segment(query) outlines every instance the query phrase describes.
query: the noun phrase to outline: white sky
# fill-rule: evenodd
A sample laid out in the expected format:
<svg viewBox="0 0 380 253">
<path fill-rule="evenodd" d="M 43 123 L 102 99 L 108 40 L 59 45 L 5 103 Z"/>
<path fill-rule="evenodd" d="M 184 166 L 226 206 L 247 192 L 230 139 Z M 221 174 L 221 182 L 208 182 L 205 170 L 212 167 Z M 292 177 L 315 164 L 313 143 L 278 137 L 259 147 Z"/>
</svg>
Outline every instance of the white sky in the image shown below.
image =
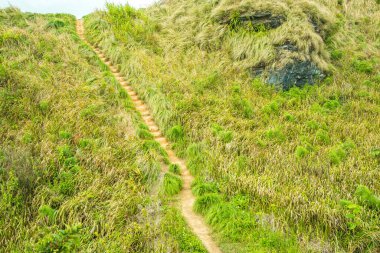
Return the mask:
<svg viewBox="0 0 380 253">
<path fill-rule="evenodd" d="M 0 8 L 3 8 L 12 5 L 19 8 L 25 12 L 50 13 L 68 13 L 73 14 L 80 18 L 81 17 L 92 12 L 92 11 L 96 9 L 100 9 L 104 7 L 106 2 L 120 3 L 123 4 L 128 3 L 132 6 L 136 8 L 141 8 L 146 7 L 152 4 L 158 0 L 0 0 Z"/>
</svg>

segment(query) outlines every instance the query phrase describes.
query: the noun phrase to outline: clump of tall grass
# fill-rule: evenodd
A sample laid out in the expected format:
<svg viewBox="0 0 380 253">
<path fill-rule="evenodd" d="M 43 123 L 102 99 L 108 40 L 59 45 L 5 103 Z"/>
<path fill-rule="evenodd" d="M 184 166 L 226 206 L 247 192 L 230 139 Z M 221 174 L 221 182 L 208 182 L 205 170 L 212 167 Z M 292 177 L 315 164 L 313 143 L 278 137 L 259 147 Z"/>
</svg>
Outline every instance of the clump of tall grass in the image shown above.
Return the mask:
<svg viewBox="0 0 380 253">
<path fill-rule="evenodd" d="M 192 186 L 192 191 L 195 196 L 202 196 L 206 194 L 219 193 L 219 190 L 217 184 L 215 183 L 210 182 L 194 181 L 193 185 Z"/>
<path fill-rule="evenodd" d="M 196 199 L 195 203 L 194 204 L 194 211 L 204 215 L 208 212 L 212 205 L 214 205 L 221 202 L 222 199 L 220 195 L 218 194 L 211 193 L 207 194 L 204 194 Z"/>
<path fill-rule="evenodd" d="M 143 150 L 146 152 L 151 152 L 153 151 L 158 153 L 162 158 L 165 163 L 168 164 L 170 163 L 168 155 L 164 148 L 156 141 L 154 140 L 145 140 L 142 146 L 142 150 Z"/>
<path fill-rule="evenodd" d="M 60 19 L 57 19 L 50 21 L 47 25 L 48 28 L 54 28 L 56 29 L 64 27 L 67 24 L 62 20 Z"/>
<path fill-rule="evenodd" d="M 179 177 L 175 175 L 170 173 L 166 173 L 164 176 L 163 185 L 163 193 L 169 196 L 173 196 L 177 194 L 181 191 L 183 184 L 182 179 Z"/>
<path fill-rule="evenodd" d="M 153 139 L 153 135 L 151 134 L 149 130 L 145 129 L 138 128 L 140 129 L 137 130 L 137 134 L 139 138 L 149 140 Z"/>
<path fill-rule="evenodd" d="M 169 167 L 169 172 L 173 173 L 174 174 L 180 175 L 181 173 L 181 169 L 179 165 L 177 164 L 170 164 Z"/>
<path fill-rule="evenodd" d="M 167 134 L 168 138 L 172 141 L 177 141 L 181 140 L 184 136 L 184 131 L 182 126 L 178 125 L 177 125 L 175 126 L 174 126 L 170 129 L 169 130 Z"/>
</svg>

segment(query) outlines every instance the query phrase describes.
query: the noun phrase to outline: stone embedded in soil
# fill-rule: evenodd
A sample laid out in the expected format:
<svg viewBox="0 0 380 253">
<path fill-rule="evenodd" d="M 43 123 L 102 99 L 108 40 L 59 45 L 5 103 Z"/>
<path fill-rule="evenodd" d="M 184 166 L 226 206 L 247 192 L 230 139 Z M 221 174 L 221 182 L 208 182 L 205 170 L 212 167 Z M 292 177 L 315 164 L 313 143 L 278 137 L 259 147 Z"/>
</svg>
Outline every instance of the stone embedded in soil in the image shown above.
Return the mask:
<svg viewBox="0 0 380 253">
<path fill-rule="evenodd" d="M 277 45 L 276 48 L 276 49 L 280 51 L 283 50 L 288 51 L 295 52 L 299 51 L 298 46 L 293 43 L 289 41 L 286 41 L 285 43 L 281 45 Z"/>
<path fill-rule="evenodd" d="M 280 26 L 284 23 L 286 19 L 284 16 L 280 15 L 274 15 L 270 12 L 264 11 L 262 12 L 257 12 L 253 14 L 247 15 L 243 15 L 238 18 L 240 22 L 250 22 L 254 27 L 262 25 L 267 29 L 274 29 Z"/>
<path fill-rule="evenodd" d="M 266 30 L 267 29 L 274 29 L 282 25 L 286 20 L 285 16 L 281 15 L 275 15 L 268 11 L 258 11 L 254 13 L 240 15 L 237 19 L 239 22 L 244 23 L 249 23 L 254 27 L 264 26 Z M 231 19 L 227 19 L 229 20 L 222 20 L 221 23 L 224 24 L 230 24 L 234 21 Z"/>
<path fill-rule="evenodd" d="M 308 60 L 304 61 L 293 59 L 293 62 L 288 63 L 284 67 L 280 68 L 270 68 L 266 65 L 262 63 L 250 68 L 250 74 L 255 77 L 260 76 L 266 76 L 266 81 L 267 83 L 283 89 L 284 90 L 289 90 L 292 86 L 302 87 L 307 84 L 313 85 L 321 81 L 325 78 L 324 72 L 313 62 Z M 275 47 L 277 50 L 278 56 L 281 57 L 281 52 L 286 51 L 294 52 L 298 52 L 298 48 L 292 41 L 287 41 L 280 45 L 276 45 Z"/>
<path fill-rule="evenodd" d="M 313 84 L 317 83 L 321 81 L 325 78 L 325 74 L 316 65 L 316 64 L 310 61 L 306 61 L 294 60 L 293 62 L 286 65 L 281 69 L 273 69 L 269 71 L 269 74 L 267 79 L 267 83 L 280 87 L 284 90 L 289 90 L 292 86 L 302 87 L 307 84 Z"/>
<path fill-rule="evenodd" d="M 324 26 L 326 25 L 326 21 L 319 19 L 315 17 L 309 17 L 309 22 L 312 26 L 315 32 L 321 36 L 323 38 L 321 39 L 326 39 L 328 33 L 329 32 L 325 31 Z"/>
<path fill-rule="evenodd" d="M 250 74 L 253 76 L 260 76 L 264 73 L 266 65 L 265 67 L 265 64 L 261 63 L 257 65 L 256 66 L 251 68 L 250 70 Z"/>
</svg>

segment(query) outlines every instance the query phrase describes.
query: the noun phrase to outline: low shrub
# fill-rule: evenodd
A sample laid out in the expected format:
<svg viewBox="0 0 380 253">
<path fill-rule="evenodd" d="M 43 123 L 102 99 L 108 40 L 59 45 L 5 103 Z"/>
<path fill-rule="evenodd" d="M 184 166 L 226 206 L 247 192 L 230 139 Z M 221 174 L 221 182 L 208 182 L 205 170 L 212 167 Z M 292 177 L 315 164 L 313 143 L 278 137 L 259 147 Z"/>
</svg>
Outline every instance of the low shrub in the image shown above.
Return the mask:
<svg viewBox="0 0 380 253">
<path fill-rule="evenodd" d="M 70 132 L 66 131 L 59 131 L 59 137 L 62 139 L 70 139 L 72 138 L 72 134 Z"/>
<path fill-rule="evenodd" d="M 284 118 L 286 121 L 293 122 L 295 121 L 295 116 L 289 113 L 286 113 L 284 116 Z"/>
<path fill-rule="evenodd" d="M 346 159 L 350 151 L 355 148 L 355 144 L 350 140 L 347 140 L 347 141 L 334 148 L 330 150 L 329 154 L 330 162 L 335 165 L 337 165 L 339 164 Z"/>
<path fill-rule="evenodd" d="M 221 76 L 217 71 L 214 72 L 205 78 L 194 81 L 193 84 L 195 87 L 197 91 L 202 93 L 203 91 L 208 90 L 214 89 L 223 84 L 223 80 Z"/>
</svg>

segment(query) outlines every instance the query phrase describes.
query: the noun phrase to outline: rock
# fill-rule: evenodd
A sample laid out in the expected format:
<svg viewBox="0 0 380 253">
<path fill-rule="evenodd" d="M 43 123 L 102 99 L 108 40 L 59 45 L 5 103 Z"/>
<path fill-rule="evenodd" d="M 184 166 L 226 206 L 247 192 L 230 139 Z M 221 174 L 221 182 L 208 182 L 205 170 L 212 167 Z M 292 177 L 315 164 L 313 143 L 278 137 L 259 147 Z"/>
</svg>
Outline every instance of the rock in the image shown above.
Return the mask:
<svg viewBox="0 0 380 253">
<path fill-rule="evenodd" d="M 257 12 L 253 14 L 249 15 L 243 15 L 239 17 L 239 21 L 244 22 L 250 22 L 254 27 L 262 25 L 267 29 L 274 29 L 282 25 L 285 21 L 286 20 L 284 16 L 280 15 L 274 15 L 270 12 L 265 11 L 261 12 Z"/>
<path fill-rule="evenodd" d="M 327 37 L 328 33 L 324 27 L 326 26 L 326 21 L 322 20 L 323 19 L 318 19 L 314 17 L 309 17 L 309 22 L 312 26 L 315 32 L 318 34 L 324 39 Z"/>
<path fill-rule="evenodd" d="M 254 28 L 262 25 L 267 29 L 274 29 L 282 25 L 286 20 L 285 16 L 281 15 L 273 15 L 271 12 L 267 11 L 260 11 L 252 14 L 245 14 L 238 17 L 237 20 L 242 23 L 251 23 Z M 230 20 L 220 22 L 223 24 L 228 23 L 232 24 L 231 23 L 234 21 L 230 19 Z"/>
<path fill-rule="evenodd" d="M 283 89 L 284 90 L 288 90 L 294 86 L 301 87 L 307 84 L 312 85 L 323 80 L 325 76 L 324 72 L 318 68 L 316 64 L 311 61 L 302 61 L 297 59 L 293 59 L 293 62 L 289 63 L 282 68 L 271 68 L 263 63 L 261 63 L 249 69 L 251 75 L 255 77 L 262 76 L 266 76 L 266 82 L 269 84 L 274 85 Z M 287 41 L 283 44 L 274 46 L 278 50 L 278 55 L 281 55 L 281 51 L 285 51 L 298 52 L 299 50 L 297 46 L 291 41 Z"/>
<path fill-rule="evenodd" d="M 309 21 L 313 27 L 316 33 L 321 34 L 321 30 L 320 26 L 321 26 L 317 19 L 313 17 L 311 17 L 310 16 Z"/>
<path fill-rule="evenodd" d="M 289 41 L 287 41 L 282 45 L 280 45 L 276 46 L 277 51 L 278 50 L 282 50 L 295 52 L 299 51 L 298 47 L 293 43 Z"/>
<path fill-rule="evenodd" d="M 305 61 L 295 60 L 295 61 L 286 65 L 281 69 L 277 70 L 277 69 L 270 70 L 266 83 L 281 87 L 284 90 L 288 90 L 294 86 L 301 87 L 307 84 L 314 84 L 321 81 L 325 78 L 325 74 L 316 65 L 316 64 L 310 61 Z"/>
<path fill-rule="evenodd" d="M 256 66 L 251 68 L 250 70 L 250 74 L 254 76 L 260 76 L 264 73 L 265 69 L 265 64 L 261 63 Z"/>
<path fill-rule="evenodd" d="M 324 79 L 326 74 L 313 62 L 309 60 L 304 60 L 292 59 L 292 62 L 279 69 L 270 67 L 270 66 L 276 62 L 266 63 L 259 63 L 249 69 L 250 74 L 255 77 L 266 77 L 266 83 L 280 87 L 284 90 L 287 90 L 294 86 L 302 87 L 307 84 L 314 84 Z M 255 30 L 259 30 L 263 27 L 268 30 L 277 28 L 283 24 L 286 20 L 286 16 L 281 14 L 275 14 L 270 11 L 257 11 L 255 12 L 240 14 L 231 19 L 231 15 L 223 15 L 223 17 L 219 17 L 219 24 L 229 24 L 234 29 L 241 27 Z M 283 44 L 273 45 L 277 52 L 277 56 L 275 61 L 280 61 L 284 57 L 288 57 L 294 52 L 299 52 L 300 50 L 294 42 L 287 40 Z M 316 33 L 319 33 L 322 37 L 323 31 L 324 21 L 310 16 L 309 21 L 313 27 Z"/>
</svg>

